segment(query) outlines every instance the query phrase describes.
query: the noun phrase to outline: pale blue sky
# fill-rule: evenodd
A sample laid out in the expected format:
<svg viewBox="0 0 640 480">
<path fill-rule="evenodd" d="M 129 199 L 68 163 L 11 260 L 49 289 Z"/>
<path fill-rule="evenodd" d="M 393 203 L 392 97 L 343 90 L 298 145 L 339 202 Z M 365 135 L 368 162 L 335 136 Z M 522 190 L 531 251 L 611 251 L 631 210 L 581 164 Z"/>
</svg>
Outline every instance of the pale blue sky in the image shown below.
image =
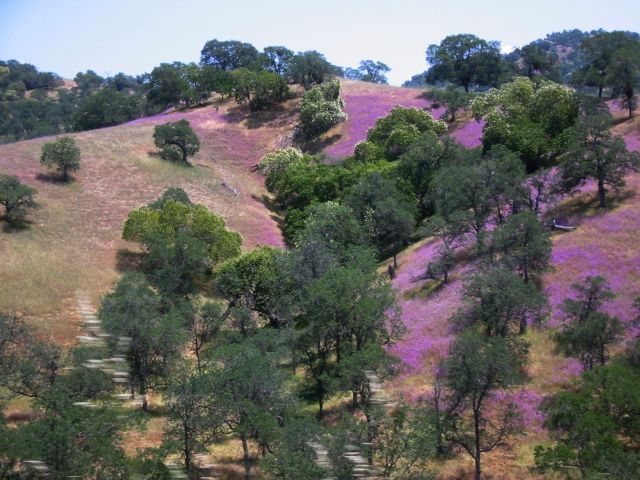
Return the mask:
<svg viewBox="0 0 640 480">
<path fill-rule="evenodd" d="M 525 1 L 487 0 L 481 1 L 459 0 L 375 0 L 361 1 L 339 0 L 199 0 L 0 0 L 0 59 L 16 59 L 73 79 L 77 72 L 92 69 L 101 74 L 114 74 L 120 71 L 131 74 L 143 73 L 161 62 L 175 61 L 198 61 L 201 47 L 209 39 L 236 39 L 249 42 L 260 48 L 269 45 L 284 45 L 296 51 L 314 49 L 324 53 L 331 62 L 343 66 L 356 66 L 361 59 L 371 58 L 385 62 L 393 69 L 389 76 L 392 83 L 398 84 L 425 68 L 424 52 L 427 45 L 454 33 L 472 33 L 487 39 L 501 41 L 503 45 L 521 45 L 553 31 L 576 28 L 587 30 L 598 28 L 640 31 L 640 0 L 537 0 Z"/>
</svg>

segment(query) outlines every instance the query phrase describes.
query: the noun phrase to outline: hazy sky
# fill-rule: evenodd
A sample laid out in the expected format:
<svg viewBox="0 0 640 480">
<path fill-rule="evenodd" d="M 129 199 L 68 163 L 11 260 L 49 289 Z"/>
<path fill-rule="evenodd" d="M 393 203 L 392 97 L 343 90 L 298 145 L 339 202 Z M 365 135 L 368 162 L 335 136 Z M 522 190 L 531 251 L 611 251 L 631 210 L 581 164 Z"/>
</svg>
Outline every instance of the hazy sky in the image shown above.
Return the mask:
<svg viewBox="0 0 640 480">
<path fill-rule="evenodd" d="M 398 84 L 426 68 L 424 53 L 426 46 L 454 33 L 473 33 L 483 38 L 501 41 L 504 47 L 521 45 L 554 31 L 576 28 L 587 30 L 598 28 L 640 31 L 640 0 L 477 0 L 370 0 L 366 1 L 340 0 L 199 0 L 0 0 L 0 59 L 13 59 L 34 64 L 40 69 L 53 71 L 67 78 L 73 78 L 77 72 L 92 69 L 101 74 L 114 74 L 120 71 L 131 74 L 143 73 L 161 62 L 180 61 L 198 61 L 201 47 L 209 39 L 235 39 L 250 42 L 260 49 L 268 45 L 284 45 L 295 51 L 315 49 L 325 54 L 332 63 L 342 66 L 356 66 L 360 60 L 369 58 L 383 61 L 393 69 L 389 76 L 391 83 Z"/>
</svg>

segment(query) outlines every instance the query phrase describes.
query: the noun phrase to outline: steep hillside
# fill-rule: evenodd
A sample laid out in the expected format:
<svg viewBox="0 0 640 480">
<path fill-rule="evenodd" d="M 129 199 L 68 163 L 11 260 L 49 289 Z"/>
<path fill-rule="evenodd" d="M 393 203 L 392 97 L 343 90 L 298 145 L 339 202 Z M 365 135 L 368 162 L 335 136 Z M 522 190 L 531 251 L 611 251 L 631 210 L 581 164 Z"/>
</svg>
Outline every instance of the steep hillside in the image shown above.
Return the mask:
<svg viewBox="0 0 640 480">
<path fill-rule="evenodd" d="M 30 215 L 31 226 L 25 230 L 0 232 L 0 255 L 3 259 L 0 275 L 0 304 L 5 310 L 16 311 L 37 319 L 37 323 L 57 341 L 71 341 L 78 332 L 73 293 L 80 288 L 89 291 L 96 301 L 110 288 L 115 278 L 130 265 L 133 246 L 120 239 L 122 225 L 129 211 L 155 199 L 169 186 L 181 186 L 195 202 L 202 203 L 226 219 L 229 227 L 243 234 L 245 250 L 260 244 L 283 245 L 276 217 L 263 204 L 264 183 L 252 169 L 265 153 L 290 143 L 297 116 L 298 97 L 273 110 L 255 114 L 228 101 L 192 110 L 172 112 L 136 120 L 123 125 L 74 134 L 82 153 L 82 166 L 71 184 L 60 184 L 39 165 L 41 146 L 52 137 L 0 145 L 0 172 L 16 175 L 23 181 L 37 188 L 39 208 Z M 340 158 L 351 154 L 356 143 L 366 137 L 366 132 L 395 105 L 425 108 L 428 104 L 421 91 L 354 81 L 343 81 L 343 95 L 348 119 L 328 133 L 319 145 L 330 158 Z M 192 160 L 192 169 L 159 159 L 152 137 L 154 125 L 183 118 L 189 120 L 201 139 L 202 149 Z"/>
<path fill-rule="evenodd" d="M 487 454 L 488 468 L 496 479 L 535 478 L 528 470 L 533 461 L 533 445 L 545 441 L 546 437 L 541 428 L 542 416 L 537 409 L 544 396 L 555 392 L 581 372 L 579 362 L 554 354 L 550 334 L 558 325 L 561 315 L 561 303 L 571 292 L 571 284 L 580 282 L 589 275 L 604 275 L 617 296 L 605 309 L 631 327 L 628 331 L 629 338 L 638 333 L 633 324 L 638 315 L 632 306 L 633 299 L 640 296 L 640 248 L 637 241 L 637 233 L 640 228 L 640 174 L 628 175 L 626 190 L 613 195 L 610 208 L 604 212 L 598 209 L 594 183 L 589 183 L 576 195 L 563 199 L 547 216 L 559 216 L 578 228 L 570 232 L 553 234 L 552 270 L 542 280 L 550 302 L 550 318 L 545 328 L 529 331 L 526 338 L 532 343 L 532 361 L 528 371 L 531 381 L 515 395 L 522 410 L 528 433 L 523 439 L 514 441 L 512 450 Z M 393 284 L 398 290 L 402 319 L 407 328 L 407 333 L 402 341 L 393 348 L 404 363 L 404 373 L 394 381 L 392 387 L 401 391 L 411 400 L 427 397 L 431 394 L 437 362 L 447 351 L 453 336 L 449 318 L 462 305 L 463 280 L 473 271 L 474 265 L 461 261 L 447 285 L 435 288 L 432 280 L 420 280 L 428 263 L 435 258 L 438 242 L 429 238 L 399 255 L 400 268 Z M 640 118 L 625 122 L 614 109 L 615 117 L 619 123 L 613 130 L 624 137 L 630 149 L 640 151 Z M 442 465 L 442 478 L 458 478 L 461 459 Z M 476 131 L 480 126 L 468 123 L 459 127 L 458 131 Z"/>
<path fill-rule="evenodd" d="M 77 333 L 69 324 L 77 324 L 73 296 L 76 289 L 88 290 L 96 300 L 109 289 L 119 272 L 126 269 L 131 257 L 126 252 L 134 246 L 120 240 L 122 225 L 129 211 L 155 199 L 169 186 L 181 186 L 195 202 L 202 203 L 226 219 L 229 227 L 240 232 L 244 238 L 244 248 L 249 249 L 259 244 L 282 245 L 282 239 L 275 219 L 262 202 L 264 191 L 262 181 L 252 168 L 266 152 L 273 150 L 290 131 L 295 120 L 296 100 L 292 101 L 276 112 L 252 115 L 228 102 L 193 110 L 140 119 L 125 125 L 74 134 L 82 153 L 81 168 L 71 184 L 60 184 L 38 164 L 42 145 L 52 138 L 42 138 L 0 146 L 0 172 L 18 175 L 21 180 L 37 188 L 40 208 L 30 215 L 32 225 L 25 230 L 0 232 L 0 256 L 3 260 L 0 270 L 0 303 L 4 310 L 16 311 L 38 318 L 38 323 L 57 341 L 69 341 Z M 193 159 L 191 168 L 173 164 L 159 158 L 152 139 L 153 127 L 158 124 L 184 118 L 189 120 L 201 139 L 202 149 Z"/>
</svg>

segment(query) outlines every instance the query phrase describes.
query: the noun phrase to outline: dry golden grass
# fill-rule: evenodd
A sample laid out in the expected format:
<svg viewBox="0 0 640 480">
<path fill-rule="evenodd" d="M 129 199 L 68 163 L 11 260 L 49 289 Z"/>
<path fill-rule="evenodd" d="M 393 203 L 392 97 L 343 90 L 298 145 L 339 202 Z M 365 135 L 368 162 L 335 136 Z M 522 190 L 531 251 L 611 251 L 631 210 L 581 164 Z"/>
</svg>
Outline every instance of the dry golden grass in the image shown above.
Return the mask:
<svg viewBox="0 0 640 480">
<path fill-rule="evenodd" d="M 38 188 L 37 201 L 40 207 L 29 215 L 30 224 L 26 229 L 9 231 L 0 219 L 0 311 L 18 312 L 42 329 L 44 335 L 59 343 L 70 343 L 78 332 L 74 294 L 78 288 L 88 291 L 97 307 L 101 295 L 107 292 L 123 270 L 128 267 L 121 253 L 137 247 L 120 240 L 122 225 L 129 211 L 154 200 L 169 186 L 178 186 L 184 189 L 194 202 L 202 203 L 225 218 L 229 227 L 243 234 L 245 249 L 251 248 L 258 244 L 283 245 L 277 221 L 261 200 L 265 193 L 262 180 L 252 169 L 264 153 L 273 150 L 292 127 L 295 100 L 281 111 L 268 117 L 263 114 L 253 116 L 227 102 L 214 106 L 142 119 L 125 125 L 74 134 L 82 153 L 81 169 L 70 183 L 61 184 L 38 164 L 41 146 L 52 138 L 37 139 L 0 146 L 0 173 L 16 175 L 24 182 Z M 152 138 L 154 125 L 172 120 L 187 118 L 201 138 L 202 149 L 192 160 L 193 167 L 168 162 L 158 157 Z"/>
</svg>

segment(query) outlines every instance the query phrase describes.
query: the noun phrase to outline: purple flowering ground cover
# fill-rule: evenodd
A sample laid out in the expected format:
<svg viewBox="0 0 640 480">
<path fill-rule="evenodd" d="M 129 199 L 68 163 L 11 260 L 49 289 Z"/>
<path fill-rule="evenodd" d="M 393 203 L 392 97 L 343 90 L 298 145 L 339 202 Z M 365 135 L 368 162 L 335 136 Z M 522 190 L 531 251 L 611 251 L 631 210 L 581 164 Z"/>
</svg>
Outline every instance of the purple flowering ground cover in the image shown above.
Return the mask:
<svg viewBox="0 0 640 480">
<path fill-rule="evenodd" d="M 532 361 L 529 369 L 530 383 L 510 394 L 519 406 L 527 430 L 539 441 L 545 437 L 542 425 L 544 418 L 538 408 L 543 399 L 574 380 L 582 372 L 578 360 L 561 357 L 554 353 L 550 334 L 562 321 L 562 301 L 572 295 L 571 284 L 581 281 L 589 275 L 605 275 L 617 297 L 605 307 L 607 312 L 618 317 L 629 326 L 628 339 L 639 333 L 634 325 L 637 314 L 632 305 L 634 298 L 640 296 L 640 246 L 638 234 L 640 227 L 640 206 L 637 195 L 640 190 L 640 173 L 628 176 L 626 190 L 618 195 L 612 195 L 612 207 L 604 213 L 595 208 L 595 184 L 589 181 L 579 193 L 562 200 L 559 208 L 579 214 L 567 220 L 580 226 L 572 232 L 553 234 L 552 270 L 543 278 L 543 287 L 549 296 L 550 310 L 549 322 L 544 328 L 531 330 L 527 337 L 532 345 Z M 433 281 L 416 280 L 425 270 L 427 265 L 436 255 L 438 244 L 436 240 L 427 240 L 412 247 L 399 256 L 400 269 L 392 284 L 398 291 L 401 318 L 406 328 L 406 335 L 391 349 L 401 360 L 401 375 L 390 383 L 391 388 L 399 390 L 410 402 L 430 397 L 438 360 L 444 356 L 453 337 L 451 330 L 450 318 L 462 304 L 463 280 L 473 271 L 473 265 L 460 266 L 453 274 L 449 284 L 433 291 L 429 287 Z M 474 147 L 481 136 L 482 125 L 473 120 L 452 131 L 452 136 L 467 147 Z M 628 148 L 640 151 L 640 122 L 636 121 L 616 127 L 615 132 L 624 136 Z"/>
<path fill-rule="evenodd" d="M 330 131 L 327 136 L 335 136 L 339 137 L 337 141 L 326 148 L 324 152 L 329 158 L 336 159 L 352 156 L 356 143 L 366 139 L 367 131 L 374 126 L 377 119 L 384 117 L 394 106 L 412 107 L 430 110 L 433 117 L 438 119 L 442 116 L 444 109 L 430 109 L 431 102 L 422 96 L 424 90 L 403 88 L 384 85 L 377 85 L 364 82 L 345 80 L 342 84 L 342 95 L 345 105 L 344 111 L 347 115 L 347 120 Z"/>
</svg>

